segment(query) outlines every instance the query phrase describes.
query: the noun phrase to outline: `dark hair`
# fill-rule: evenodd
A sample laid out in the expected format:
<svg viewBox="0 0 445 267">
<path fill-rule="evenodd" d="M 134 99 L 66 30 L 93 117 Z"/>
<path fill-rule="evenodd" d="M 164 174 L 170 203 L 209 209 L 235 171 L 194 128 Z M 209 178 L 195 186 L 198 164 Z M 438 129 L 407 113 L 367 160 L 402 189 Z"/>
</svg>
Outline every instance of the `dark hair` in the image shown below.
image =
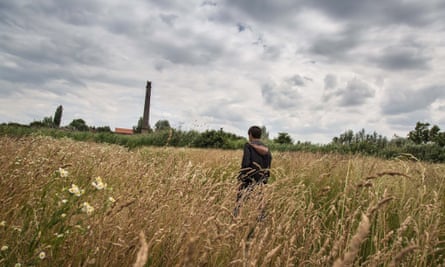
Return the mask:
<svg viewBox="0 0 445 267">
<path fill-rule="evenodd" d="M 260 127 L 256 126 L 253 126 L 249 128 L 248 133 L 249 134 L 254 138 L 258 139 L 261 138 L 262 131 Z"/>
</svg>

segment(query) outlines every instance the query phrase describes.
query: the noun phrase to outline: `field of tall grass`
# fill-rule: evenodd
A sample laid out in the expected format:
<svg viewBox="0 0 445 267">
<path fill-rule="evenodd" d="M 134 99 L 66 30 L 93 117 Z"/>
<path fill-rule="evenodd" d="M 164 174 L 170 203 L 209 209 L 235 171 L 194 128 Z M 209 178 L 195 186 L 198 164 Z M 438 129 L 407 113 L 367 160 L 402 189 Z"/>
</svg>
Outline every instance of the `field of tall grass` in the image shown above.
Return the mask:
<svg viewBox="0 0 445 267">
<path fill-rule="evenodd" d="M 370 157 L 296 152 L 273 152 L 272 175 L 269 183 L 254 190 L 244 202 L 238 217 L 232 216 L 237 190 L 237 177 L 242 151 L 160 147 L 147 147 L 130 150 L 121 146 L 37 136 L 17 137 L 0 136 L 0 266 L 444 266 L 445 242 L 445 165 L 420 162 L 407 154 L 391 160 L 384 160 Z M 263 206 L 265 218 L 258 219 Z"/>
</svg>

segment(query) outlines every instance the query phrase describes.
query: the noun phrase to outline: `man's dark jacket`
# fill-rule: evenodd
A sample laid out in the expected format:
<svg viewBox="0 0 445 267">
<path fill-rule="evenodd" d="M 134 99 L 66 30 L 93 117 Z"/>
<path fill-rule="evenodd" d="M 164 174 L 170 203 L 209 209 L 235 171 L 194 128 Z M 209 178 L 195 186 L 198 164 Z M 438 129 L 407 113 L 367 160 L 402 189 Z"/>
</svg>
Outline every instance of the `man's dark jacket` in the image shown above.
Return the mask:
<svg viewBox="0 0 445 267">
<path fill-rule="evenodd" d="M 254 179 L 257 182 L 263 181 L 262 182 L 266 183 L 269 176 L 269 170 L 271 166 L 272 156 L 269 150 L 265 155 L 260 154 L 256 149 L 247 142 L 244 146 L 242 163 L 241 166 L 242 170 L 241 172 L 241 176 L 248 174 L 250 180 Z M 258 145 L 265 146 L 261 141 L 254 141 L 251 143 Z M 262 170 L 255 164 L 253 162 L 257 163 L 262 169 L 268 169 L 266 170 Z M 241 180 L 246 180 L 245 178 Z M 255 171 L 251 170 L 254 169 Z"/>
</svg>

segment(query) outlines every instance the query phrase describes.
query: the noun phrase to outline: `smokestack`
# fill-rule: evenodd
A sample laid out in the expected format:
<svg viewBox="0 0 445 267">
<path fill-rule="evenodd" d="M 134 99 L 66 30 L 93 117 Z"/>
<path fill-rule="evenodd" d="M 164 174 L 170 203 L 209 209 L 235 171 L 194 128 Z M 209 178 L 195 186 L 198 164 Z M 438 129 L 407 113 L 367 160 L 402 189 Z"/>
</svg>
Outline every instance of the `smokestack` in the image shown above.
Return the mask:
<svg viewBox="0 0 445 267">
<path fill-rule="evenodd" d="M 151 88 L 151 81 L 147 81 L 146 89 L 146 93 L 144 109 L 142 124 L 142 133 L 148 133 L 149 129 L 149 120 L 150 106 Z"/>
</svg>

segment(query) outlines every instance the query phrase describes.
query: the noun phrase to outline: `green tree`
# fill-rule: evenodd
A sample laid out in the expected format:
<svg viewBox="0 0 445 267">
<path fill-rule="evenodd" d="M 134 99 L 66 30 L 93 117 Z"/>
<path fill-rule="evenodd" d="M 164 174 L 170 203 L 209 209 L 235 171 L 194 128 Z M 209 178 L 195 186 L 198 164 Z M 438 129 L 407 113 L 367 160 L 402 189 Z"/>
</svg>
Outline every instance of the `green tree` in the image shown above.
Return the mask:
<svg viewBox="0 0 445 267">
<path fill-rule="evenodd" d="M 138 121 L 137 126 L 133 126 L 133 129 L 134 133 L 141 133 L 142 131 L 143 117 L 140 117 Z"/>
<path fill-rule="evenodd" d="M 94 129 L 98 132 L 107 133 L 111 133 L 111 128 L 108 126 L 100 126 Z"/>
<path fill-rule="evenodd" d="M 334 143 L 345 145 L 350 145 L 353 141 L 354 139 L 359 140 L 363 138 L 363 139 L 365 138 L 361 136 L 365 134 L 363 129 L 361 133 L 359 133 L 354 137 L 354 132 L 351 130 L 347 130 L 338 137 L 334 137 L 332 141 Z"/>
<path fill-rule="evenodd" d="M 349 130 L 345 131 L 342 135 L 341 133 L 340 138 L 342 144 L 351 144 L 353 140 L 354 134 L 355 133 L 351 130 Z"/>
<path fill-rule="evenodd" d="M 83 119 L 75 119 L 68 125 L 72 128 L 79 131 L 88 131 L 89 129 L 89 127 L 88 127 Z"/>
<path fill-rule="evenodd" d="M 289 134 L 284 132 L 280 132 L 279 134 L 278 132 L 278 137 L 273 140 L 275 142 L 279 144 L 292 144 L 293 142 L 293 141 Z"/>
<path fill-rule="evenodd" d="M 32 127 L 34 127 L 38 128 L 46 126 L 41 122 L 43 121 L 34 121 L 30 123 L 31 128 Z"/>
<path fill-rule="evenodd" d="M 224 148 L 226 144 L 226 138 L 225 134 L 221 129 L 220 131 L 214 130 L 206 130 L 206 131 L 200 134 L 193 142 L 193 146 L 199 147 L 212 148 Z"/>
<path fill-rule="evenodd" d="M 155 131 L 160 131 L 167 130 L 171 129 L 171 128 L 170 124 L 168 120 L 160 120 L 156 122 L 155 127 Z"/>
<path fill-rule="evenodd" d="M 435 141 L 435 143 L 439 145 L 441 147 L 445 147 L 445 132 L 441 132 L 439 133 L 438 133 L 434 141 Z"/>
<path fill-rule="evenodd" d="M 355 133 L 354 138 L 353 137 L 354 142 L 358 143 L 363 142 L 365 142 L 367 137 L 365 130 L 365 129 L 362 128 L 359 132 Z"/>
<path fill-rule="evenodd" d="M 408 134 L 408 139 L 412 141 L 416 144 L 424 144 L 428 143 L 429 140 L 430 142 L 430 132 L 429 128 L 430 124 L 428 123 L 417 122 L 414 130 L 410 131 Z"/>
<path fill-rule="evenodd" d="M 62 105 L 59 105 L 56 110 L 54 116 L 54 118 L 53 123 L 55 127 L 60 127 L 61 121 L 63 110 L 63 109 Z"/>
<path fill-rule="evenodd" d="M 43 118 L 42 123 L 44 126 L 45 127 L 53 128 L 55 126 L 54 123 L 53 118 L 51 117 L 44 117 L 44 120 Z"/>
<path fill-rule="evenodd" d="M 436 142 L 436 141 L 438 137 L 440 132 L 440 128 L 436 125 L 434 125 L 434 127 L 433 125 L 429 131 L 429 140 L 435 142 Z"/>
</svg>

